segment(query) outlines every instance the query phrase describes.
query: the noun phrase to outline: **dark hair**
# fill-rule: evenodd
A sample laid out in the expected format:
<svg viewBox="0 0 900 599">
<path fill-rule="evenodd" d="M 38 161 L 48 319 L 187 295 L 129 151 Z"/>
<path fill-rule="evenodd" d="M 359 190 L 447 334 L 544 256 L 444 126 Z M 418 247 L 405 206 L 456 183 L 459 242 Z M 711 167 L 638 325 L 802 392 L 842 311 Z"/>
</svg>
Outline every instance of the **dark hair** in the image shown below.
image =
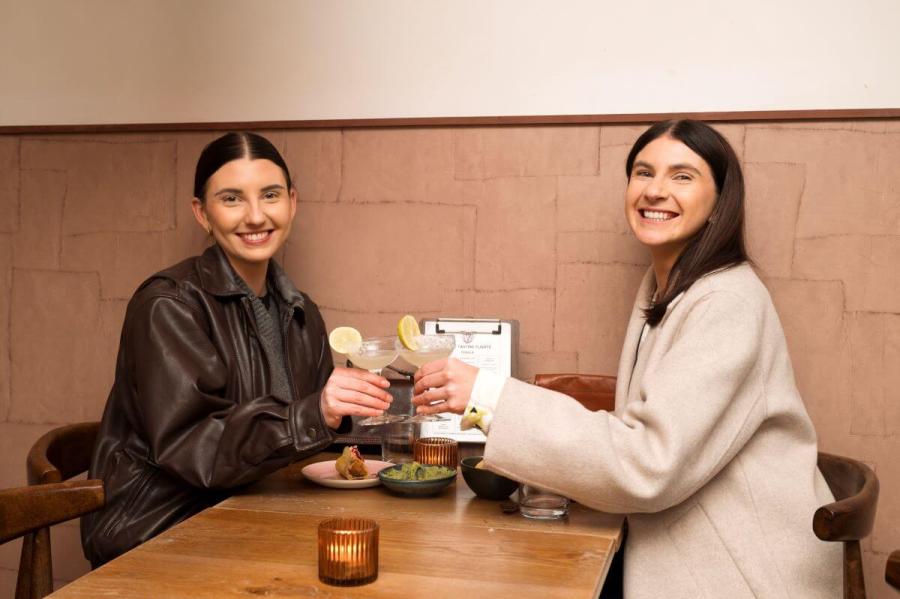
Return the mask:
<svg viewBox="0 0 900 599">
<path fill-rule="evenodd" d="M 670 120 L 654 124 L 637 139 L 626 160 L 626 176 L 630 179 L 634 162 L 639 152 L 648 144 L 658 138 L 668 136 L 683 143 L 702 158 L 710 166 L 716 187 L 717 197 L 708 222 L 692 238 L 678 257 L 669 275 L 666 289 L 657 291 L 663 294 L 644 311 L 648 324 L 654 326 L 661 321 L 671 300 L 687 289 L 699 278 L 713 271 L 737 265 L 749 261 L 744 242 L 744 181 L 739 161 L 733 149 L 721 134 L 705 123 L 693 120 Z"/>
<path fill-rule="evenodd" d="M 248 132 L 229 132 L 209 143 L 200 154 L 195 171 L 194 186 L 194 196 L 204 203 L 209 178 L 225 164 L 233 160 L 244 158 L 253 159 L 266 159 L 271 161 L 282 169 L 289 190 L 292 186 L 291 178 L 287 167 L 281 155 L 271 142 L 262 136 Z"/>
</svg>

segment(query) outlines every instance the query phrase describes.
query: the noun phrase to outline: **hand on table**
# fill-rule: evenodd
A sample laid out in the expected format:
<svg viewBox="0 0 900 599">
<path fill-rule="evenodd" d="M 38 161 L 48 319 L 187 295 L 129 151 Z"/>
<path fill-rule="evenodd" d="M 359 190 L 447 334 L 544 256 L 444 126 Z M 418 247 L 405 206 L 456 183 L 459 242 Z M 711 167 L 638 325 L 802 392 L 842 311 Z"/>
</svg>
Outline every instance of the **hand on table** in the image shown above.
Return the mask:
<svg viewBox="0 0 900 599">
<path fill-rule="evenodd" d="M 389 406 L 394 398 L 385 390 L 390 385 L 386 378 L 361 369 L 336 367 L 323 388 L 320 398 L 320 407 L 326 423 L 332 429 L 338 428 L 344 416 L 380 416 Z"/>
<path fill-rule="evenodd" d="M 412 400 L 413 405 L 417 406 L 416 410 L 417 414 L 431 414 L 443 412 L 462 414 L 470 398 L 473 386 L 479 369 L 453 358 L 448 358 L 428 363 L 421 367 L 415 375 L 414 396 Z M 434 405 L 429 405 L 433 402 L 441 402 Z"/>
</svg>

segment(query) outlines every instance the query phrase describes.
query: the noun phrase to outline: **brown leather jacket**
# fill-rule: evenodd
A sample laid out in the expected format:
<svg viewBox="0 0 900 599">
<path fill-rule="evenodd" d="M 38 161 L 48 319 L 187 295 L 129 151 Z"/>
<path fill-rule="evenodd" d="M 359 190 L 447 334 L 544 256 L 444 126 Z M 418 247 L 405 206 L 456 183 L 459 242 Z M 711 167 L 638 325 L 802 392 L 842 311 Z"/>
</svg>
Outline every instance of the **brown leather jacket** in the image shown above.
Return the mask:
<svg viewBox="0 0 900 599">
<path fill-rule="evenodd" d="M 327 446 L 334 439 L 320 412 L 319 394 L 333 368 L 323 321 L 315 304 L 295 287 L 274 260 L 269 265 L 269 283 L 281 305 L 285 357 L 295 399 L 276 397 L 270 393 L 270 376 L 258 336 L 250 300 L 235 281 L 237 276 L 221 250 L 215 244 L 203 253 L 148 278 L 129 302 L 122 330 L 114 383 L 105 409 L 89 475 L 104 480 L 107 502 L 103 509 L 82 519 L 82 540 L 86 556 L 96 567 L 226 497 L 236 487 L 244 485 Z"/>
</svg>

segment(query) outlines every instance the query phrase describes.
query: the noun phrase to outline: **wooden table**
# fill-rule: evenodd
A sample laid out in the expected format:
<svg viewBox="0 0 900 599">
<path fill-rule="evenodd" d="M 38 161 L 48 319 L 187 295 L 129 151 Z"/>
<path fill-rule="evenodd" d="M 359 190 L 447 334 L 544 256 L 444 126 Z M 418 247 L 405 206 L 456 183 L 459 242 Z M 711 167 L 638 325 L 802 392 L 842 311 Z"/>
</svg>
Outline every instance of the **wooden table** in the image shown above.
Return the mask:
<svg viewBox="0 0 900 599">
<path fill-rule="evenodd" d="M 54 593 L 53 598 L 141 597 L 192 598 L 256 597 L 441 597 L 596 598 L 620 540 L 622 518 L 572 505 L 569 518 L 563 521 L 537 521 L 501 512 L 498 502 L 477 499 L 461 477 L 438 497 L 408 498 L 392 495 L 383 487 L 349 490 L 326 489 L 305 480 L 300 472 L 301 463 L 290 466 L 213 507 L 202 512 Z M 339 588 L 318 581 L 316 534 L 318 522 L 334 515 L 355 515 L 373 518 L 380 523 L 379 578 L 366 586 Z M 309 462 L 335 457 L 322 453 Z"/>
</svg>

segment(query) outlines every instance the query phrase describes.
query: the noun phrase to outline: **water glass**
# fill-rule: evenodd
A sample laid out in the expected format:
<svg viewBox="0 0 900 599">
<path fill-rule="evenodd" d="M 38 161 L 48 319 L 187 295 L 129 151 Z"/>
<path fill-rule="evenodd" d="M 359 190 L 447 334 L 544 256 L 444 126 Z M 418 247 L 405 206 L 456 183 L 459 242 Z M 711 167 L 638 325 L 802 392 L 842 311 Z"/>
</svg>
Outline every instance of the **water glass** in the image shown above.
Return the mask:
<svg viewBox="0 0 900 599">
<path fill-rule="evenodd" d="M 568 514 L 569 508 L 569 499 L 532 485 L 522 484 L 519 488 L 519 508 L 523 516 L 534 519 L 553 520 L 565 518 Z"/>
<path fill-rule="evenodd" d="M 382 461 L 398 464 L 412 462 L 414 458 L 414 446 L 418 438 L 420 424 L 413 422 L 395 422 L 382 425 Z"/>
</svg>

